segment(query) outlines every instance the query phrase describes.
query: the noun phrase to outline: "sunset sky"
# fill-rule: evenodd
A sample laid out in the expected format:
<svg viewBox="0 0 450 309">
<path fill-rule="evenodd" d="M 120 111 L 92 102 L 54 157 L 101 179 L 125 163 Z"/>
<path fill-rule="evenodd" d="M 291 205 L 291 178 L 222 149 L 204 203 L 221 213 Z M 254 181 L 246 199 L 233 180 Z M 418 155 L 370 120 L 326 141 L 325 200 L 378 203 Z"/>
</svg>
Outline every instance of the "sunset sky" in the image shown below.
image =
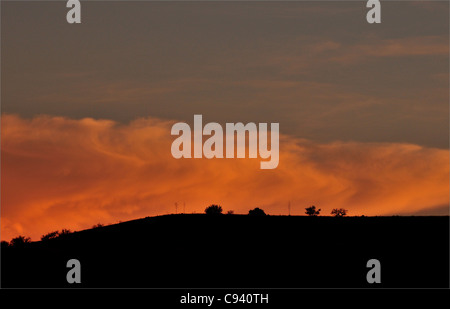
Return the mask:
<svg viewBox="0 0 450 309">
<path fill-rule="evenodd" d="M 67 24 L 65 2 L 34 2 L 1 2 L 1 240 L 9 240 L 18 235 L 26 235 L 37 241 L 44 233 L 65 228 L 78 231 L 99 223 L 109 224 L 147 216 L 175 213 L 174 203 L 186 204 L 186 212 L 201 212 L 210 204 L 220 204 L 224 209 L 244 214 L 254 207 L 263 208 L 269 215 L 287 214 L 290 200 L 291 214 L 303 215 L 305 207 L 316 205 L 327 216 L 333 208 L 347 208 L 350 215 L 449 215 L 449 3 L 444 1 L 426 2 L 382 2 L 382 24 L 367 24 L 365 1 L 331 2 L 162 2 L 82 1 L 82 24 Z M 180 121 L 192 124 L 194 114 L 202 114 L 204 122 L 280 123 L 280 159 L 278 169 L 261 171 L 258 159 L 174 159 L 171 154 L 171 125 Z"/>
</svg>

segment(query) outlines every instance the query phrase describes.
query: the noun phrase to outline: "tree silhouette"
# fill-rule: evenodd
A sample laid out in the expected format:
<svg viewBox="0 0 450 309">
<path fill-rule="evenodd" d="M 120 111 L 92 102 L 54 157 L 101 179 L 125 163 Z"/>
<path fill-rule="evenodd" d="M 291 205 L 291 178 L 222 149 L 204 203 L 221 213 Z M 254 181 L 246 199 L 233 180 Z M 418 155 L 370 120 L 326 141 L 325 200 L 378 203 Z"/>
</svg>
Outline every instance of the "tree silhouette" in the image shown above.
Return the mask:
<svg viewBox="0 0 450 309">
<path fill-rule="evenodd" d="M 265 211 L 257 207 L 249 211 L 248 215 L 257 216 L 264 216 L 267 214 L 264 212 Z"/>
<path fill-rule="evenodd" d="M 205 209 L 205 213 L 208 215 L 217 215 L 222 214 L 222 207 L 218 205 L 213 205 L 215 204 L 211 205 Z"/>
<path fill-rule="evenodd" d="M 233 215 L 234 213 L 234 211 L 232 210 L 228 210 L 227 213 L 227 215 Z"/>
<path fill-rule="evenodd" d="M 59 235 L 60 235 L 58 231 L 53 231 L 41 236 L 41 241 L 45 241 L 59 237 Z"/>
<path fill-rule="evenodd" d="M 338 208 L 333 209 L 330 213 L 336 217 L 342 217 L 346 215 L 347 215 L 347 210 L 342 208 L 337 209 Z"/>
<path fill-rule="evenodd" d="M 316 210 L 316 208 L 314 205 L 312 206 L 304 209 L 306 210 L 305 213 L 309 216 L 318 216 L 320 213 L 321 209 Z"/>
<path fill-rule="evenodd" d="M 31 239 L 28 237 L 23 236 L 20 236 L 13 238 L 10 243 L 10 246 L 18 248 L 20 247 L 24 247 L 27 244 L 31 242 Z"/>
<path fill-rule="evenodd" d="M 3 249 L 9 247 L 9 242 L 5 241 L 1 241 L 1 248 Z"/>
</svg>

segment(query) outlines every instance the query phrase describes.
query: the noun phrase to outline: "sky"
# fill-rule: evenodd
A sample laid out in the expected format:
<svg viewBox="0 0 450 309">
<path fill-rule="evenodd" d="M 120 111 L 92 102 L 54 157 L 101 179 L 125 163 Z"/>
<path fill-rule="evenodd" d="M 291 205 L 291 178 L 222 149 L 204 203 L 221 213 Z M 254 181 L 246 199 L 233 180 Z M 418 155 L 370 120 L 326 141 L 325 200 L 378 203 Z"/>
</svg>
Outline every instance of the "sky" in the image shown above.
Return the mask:
<svg viewBox="0 0 450 309">
<path fill-rule="evenodd" d="M 64 228 L 80 230 L 98 223 L 108 224 L 147 216 L 175 213 L 174 203 L 186 204 L 186 212 L 202 212 L 211 203 L 240 214 L 258 206 L 273 215 L 286 214 L 291 202 L 291 214 L 303 215 L 305 207 L 316 205 L 327 216 L 333 208 L 347 208 L 350 215 L 448 215 L 449 189 L 449 7 L 447 2 L 382 2 L 382 24 L 371 25 L 366 22 L 365 1 L 333 2 L 142 2 L 82 2 L 82 24 L 70 26 L 65 20 L 65 2 L 1 2 L 1 28 L 1 240 L 8 240 L 18 235 L 26 235 L 37 241 L 44 233 Z M 202 114 L 204 122 L 280 123 L 280 164 L 275 170 L 259 170 L 259 159 L 174 159 L 171 155 L 171 125 L 180 121 L 193 124 L 193 114 Z"/>
</svg>

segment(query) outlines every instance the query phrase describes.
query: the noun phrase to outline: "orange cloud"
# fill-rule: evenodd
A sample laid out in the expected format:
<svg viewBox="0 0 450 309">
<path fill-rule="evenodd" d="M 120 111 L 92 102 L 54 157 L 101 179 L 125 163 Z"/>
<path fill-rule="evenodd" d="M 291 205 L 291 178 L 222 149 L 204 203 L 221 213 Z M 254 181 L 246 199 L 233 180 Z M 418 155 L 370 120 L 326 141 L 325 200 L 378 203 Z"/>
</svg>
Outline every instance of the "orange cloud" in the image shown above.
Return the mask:
<svg viewBox="0 0 450 309">
<path fill-rule="evenodd" d="M 372 38 L 372 40 L 362 43 L 346 46 L 336 43 L 332 45 L 333 42 L 329 42 L 325 47 L 336 52 L 336 56 L 330 58 L 331 60 L 346 63 L 352 63 L 366 59 L 368 57 L 391 57 L 414 56 L 448 56 L 449 51 L 448 40 L 448 36 L 432 35 L 434 36 L 424 36 L 390 39 L 378 39 Z"/>
<path fill-rule="evenodd" d="M 169 133 L 173 122 L 153 118 L 139 119 L 125 125 L 107 120 L 82 119 L 76 120 L 61 117 L 39 116 L 28 120 L 14 115 L 2 115 L 1 214 L 1 239 L 8 240 L 22 233 L 36 240 L 49 231 L 65 228 L 76 230 L 88 228 L 97 223 L 112 223 L 142 217 L 176 212 L 174 202 L 179 202 L 178 210 L 182 211 L 182 203 L 186 201 L 186 212 L 201 212 L 211 203 L 221 204 L 225 211 L 231 209 L 238 213 L 247 213 L 250 208 L 260 207 L 270 214 L 286 214 L 288 201 L 292 201 L 291 214 L 304 214 L 304 208 L 313 204 L 321 208 L 323 214 L 328 215 L 332 208 L 341 207 L 348 209 L 350 215 L 384 215 L 422 213 L 447 214 L 449 195 L 449 151 L 409 144 L 338 142 L 322 144 L 285 135 L 280 136 L 280 164 L 276 170 L 260 170 L 260 159 L 173 159 L 170 149 L 174 137 Z"/>
</svg>

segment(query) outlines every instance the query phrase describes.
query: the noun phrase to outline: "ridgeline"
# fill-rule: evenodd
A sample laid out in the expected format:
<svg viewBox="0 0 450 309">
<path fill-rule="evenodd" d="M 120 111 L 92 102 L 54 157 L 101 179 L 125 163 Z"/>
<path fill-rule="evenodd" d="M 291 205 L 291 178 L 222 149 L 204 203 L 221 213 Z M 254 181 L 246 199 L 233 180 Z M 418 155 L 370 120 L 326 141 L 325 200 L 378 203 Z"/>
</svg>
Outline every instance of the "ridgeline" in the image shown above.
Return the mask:
<svg viewBox="0 0 450 309">
<path fill-rule="evenodd" d="M 207 287 L 232 288 L 355 287 L 438 287 L 449 288 L 449 217 L 340 217 L 269 216 L 184 214 L 145 218 L 76 232 L 45 241 L 33 242 L 22 247 L 3 248 L 1 257 L 2 287 L 118 287 L 203 288 Z M 369 284 L 365 278 L 369 269 L 366 264 L 369 259 L 378 259 L 381 264 L 381 284 Z M 66 281 L 67 263 L 71 259 L 78 259 L 81 265 L 81 283 L 70 284 Z"/>
</svg>

